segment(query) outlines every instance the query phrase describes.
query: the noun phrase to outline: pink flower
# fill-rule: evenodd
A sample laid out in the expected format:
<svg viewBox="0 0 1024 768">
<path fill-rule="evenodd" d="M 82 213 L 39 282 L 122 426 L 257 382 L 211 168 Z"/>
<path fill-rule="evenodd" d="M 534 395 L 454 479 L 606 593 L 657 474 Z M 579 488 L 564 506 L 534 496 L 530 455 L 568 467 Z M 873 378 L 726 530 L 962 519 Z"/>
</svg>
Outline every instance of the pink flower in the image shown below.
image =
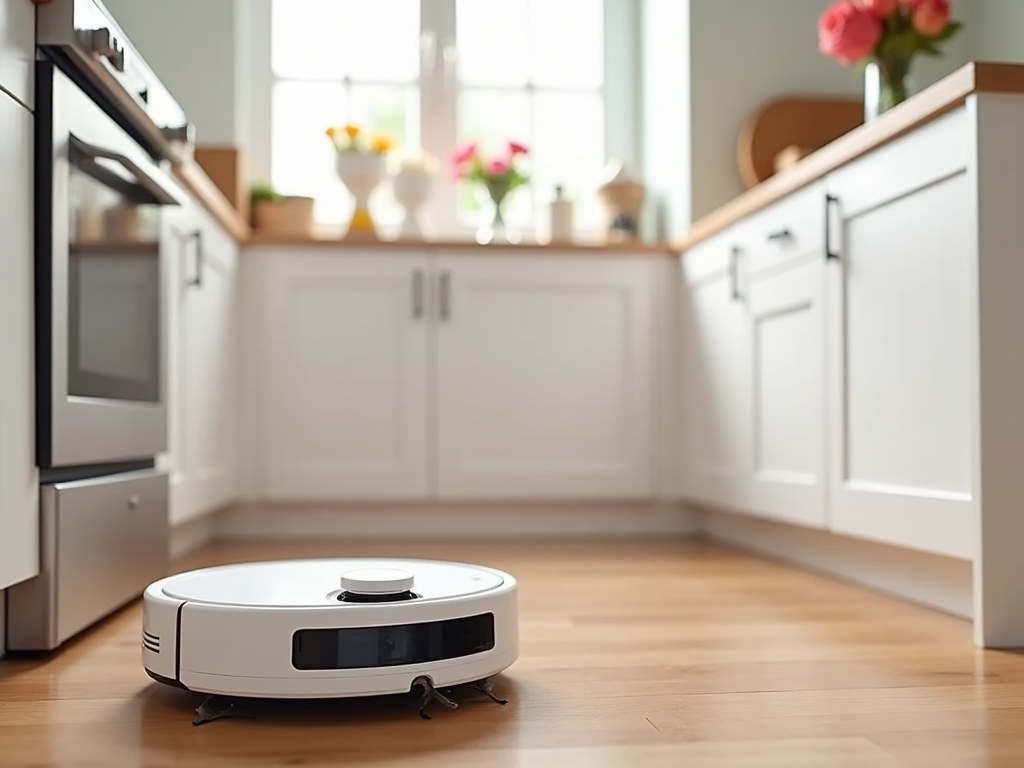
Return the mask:
<svg viewBox="0 0 1024 768">
<path fill-rule="evenodd" d="M 509 169 L 509 165 L 505 160 L 499 159 L 495 159 L 488 164 L 487 169 L 488 175 L 499 176 L 506 174 Z"/>
<path fill-rule="evenodd" d="M 468 143 L 456 149 L 452 156 L 452 161 L 455 166 L 461 166 L 469 162 L 473 158 L 477 151 L 477 147 L 475 143 Z"/>
<path fill-rule="evenodd" d="M 526 146 L 518 142 L 510 141 L 508 147 L 509 145 L 509 151 L 512 156 L 523 155 L 528 154 L 528 150 Z"/>
<path fill-rule="evenodd" d="M 875 15 L 862 6 L 848 0 L 840 0 L 827 9 L 818 20 L 819 50 L 825 55 L 833 58 L 844 64 L 849 65 L 872 54 L 882 35 L 882 24 Z"/>
<path fill-rule="evenodd" d="M 899 9 L 900 0 L 858 0 L 858 4 L 877 18 L 884 20 L 892 16 Z"/>
<path fill-rule="evenodd" d="M 950 8 L 948 0 L 919 0 L 911 15 L 912 26 L 920 34 L 928 36 L 936 36 L 944 30 L 950 18 Z"/>
</svg>

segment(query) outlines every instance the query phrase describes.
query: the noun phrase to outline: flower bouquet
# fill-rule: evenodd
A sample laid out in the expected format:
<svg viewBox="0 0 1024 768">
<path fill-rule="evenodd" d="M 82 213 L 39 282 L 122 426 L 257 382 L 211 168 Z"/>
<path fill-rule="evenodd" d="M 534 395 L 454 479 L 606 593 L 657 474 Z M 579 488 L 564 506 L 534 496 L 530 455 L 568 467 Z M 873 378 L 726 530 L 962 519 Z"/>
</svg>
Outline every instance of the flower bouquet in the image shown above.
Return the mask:
<svg viewBox="0 0 1024 768">
<path fill-rule="evenodd" d="M 326 134 L 336 151 L 336 172 L 339 178 L 353 196 L 355 203 L 348 229 L 349 234 L 364 235 L 376 238 L 376 228 L 369 210 L 369 200 L 384 178 L 386 171 L 386 156 L 392 146 L 391 140 L 383 135 L 365 138 L 362 130 L 358 126 L 349 124 L 341 128 L 331 127 L 326 130 Z"/>
<path fill-rule="evenodd" d="M 457 149 L 453 156 L 454 176 L 458 180 L 477 184 L 486 194 L 485 203 L 489 203 L 484 220 L 477 232 L 477 241 L 481 243 L 492 242 L 498 238 L 509 239 L 509 233 L 505 226 L 503 207 L 511 193 L 529 182 L 529 177 L 522 168 L 522 164 L 528 153 L 527 147 L 517 141 L 509 141 L 504 151 L 492 157 L 484 157 L 476 143 L 470 143 Z"/>
<path fill-rule="evenodd" d="M 949 0 L 839 0 L 824 11 L 818 22 L 819 51 L 845 65 L 859 64 L 864 66 L 865 84 L 865 119 L 870 120 L 907 99 L 910 94 L 909 74 L 914 57 L 918 55 L 942 56 L 939 44 L 949 40 L 963 27 L 962 23 L 951 19 Z"/>
</svg>

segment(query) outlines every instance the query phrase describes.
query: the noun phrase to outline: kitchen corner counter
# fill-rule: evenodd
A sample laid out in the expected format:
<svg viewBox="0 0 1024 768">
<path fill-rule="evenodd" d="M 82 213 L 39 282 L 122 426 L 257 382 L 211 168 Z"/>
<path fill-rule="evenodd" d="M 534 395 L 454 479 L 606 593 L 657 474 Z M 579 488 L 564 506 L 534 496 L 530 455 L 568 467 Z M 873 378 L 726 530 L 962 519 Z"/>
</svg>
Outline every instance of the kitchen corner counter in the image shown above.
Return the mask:
<svg viewBox="0 0 1024 768">
<path fill-rule="evenodd" d="M 519 244 L 480 244 L 474 241 L 448 239 L 428 240 L 346 239 L 328 236 L 276 236 L 254 232 L 246 241 L 246 246 L 263 247 L 316 247 L 361 250 L 435 250 L 451 252 L 469 252 L 492 251 L 508 253 L 535 254 L 543 253 L 574 254 L 593 256 L 669 256 L 675 253 L 668 243 L 629 242 L 615 243 L 536 243 L 530 242 Z"/>
<path fill-rule="evenodd" d="M 223 226 L 239 245 L 244 245 L 249 241 L 252 231 L 248 223 L 238 210 L 234 208 L 198 163 L 193 161 L 174 167 L 174 176 L 218 222 Z"/>
<path fill-rule="evenodd" d="M 959 69 L 868 124 L 863 124 L 785 170 L 754 187 L 694 223 L 685 236 L 672 244 L 677 251 L 685 251 L 736 223 L 804 187 L 817 181 L 830 172 L 922 126 L 963 105 L 969 96 L 980 93 L 1024 95 L 1024 65 L 999 63 L 972 62 Z"/>
</svg>

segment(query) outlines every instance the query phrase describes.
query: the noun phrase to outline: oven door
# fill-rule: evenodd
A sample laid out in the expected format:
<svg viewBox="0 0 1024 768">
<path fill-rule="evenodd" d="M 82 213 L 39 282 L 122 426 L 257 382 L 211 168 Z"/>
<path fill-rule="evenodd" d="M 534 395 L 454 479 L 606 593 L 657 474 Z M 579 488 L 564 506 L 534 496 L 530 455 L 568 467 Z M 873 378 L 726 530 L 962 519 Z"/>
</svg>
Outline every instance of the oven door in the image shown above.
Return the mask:
<svg viewBox="0 0 1024 768">
<path fill-rule="evenodd" d="M 40 289 L 39 404 L 39 458 L 41 467 L 66 467 L 151 460 L 168 448 L 166 278 L 168 244 L 161 238 L 164 207 L 182 205 L 182 190 L 99 105 L 55 67 L 41 63 L 39 74 L 47 99 L 37 122 L 40 179 L 45 180 L 38 191 Z"/>
</svg>

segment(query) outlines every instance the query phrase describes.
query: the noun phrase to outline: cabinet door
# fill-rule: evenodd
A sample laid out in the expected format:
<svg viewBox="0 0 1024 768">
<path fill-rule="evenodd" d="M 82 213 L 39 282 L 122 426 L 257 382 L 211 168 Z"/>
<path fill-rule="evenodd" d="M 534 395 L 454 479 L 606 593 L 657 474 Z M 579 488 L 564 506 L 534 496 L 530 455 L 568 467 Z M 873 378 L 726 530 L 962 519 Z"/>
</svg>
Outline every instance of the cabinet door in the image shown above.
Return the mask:
<svg viewBox="0 0 1024 768">
<path fill-rule="evenodd" d="M 30 0 L 0 0 L 0 89 L 4 90 L 30 109 L 34 109 L 35 17 L 35 4 Z"/>
<path fill-rule="evenodd" d="M 651 461 L 652 344 L 654 331 L 651 264 L 644 259 L 567 257 L 511 258 L 473 255 L 438 259 L 436 275 L 440 301 L 436 332 L 438 495 L 447 498 L 602 498 L 649 497 L 653 492 Z"/>
<path fill-rule="evenodd" d="M 37 575 L 39 566 L 38 476 L 35 463 L 34 335 L 32 126 L 32 114 L 5 94 L 0 93 L 0 168 L 4 168 L 4 181 L 0 188 L 0 230 L 3 240 L 0 250 L 0 589 Z"/>
<path fill-rule="evenodd" d="M 829 403 L 831 470 L 830 490 L 831 524 L 834 531 L 952 556 L 970 557 L 973 544 L 971 521 L 975 510 L 971 395 L 973 370 L 972 262 L 977 248 L 972 237 L 970 180 L 966 171 L 969 143 L 962 111 L 950 115 L 844 168 L 828 181 L 834 200 L 832 244 L 840 257 L 829 264 Z"/>
<path fill-rule="evenodd" d="M 177 523 L 214 511 L 232 500 L 235 491 L 236 445 L 235 391 L 236 381 L 236 273 L 237 245 L 202 211 L 195 211 L 191 219 L 193 227 L 185 232 L 176 286 L 178 297 L 176 337 L 177 353 L 175 367 L 177 392 L 172 419 L 176 422 L 175 467 L 172 501 L 172 522 Z"/>
<path fill-rule="evenodd" d="M 749 511 L 784 521 L 824 528 L 826 519 L 824 474 L 825 462 L 823 307 L 823 252 L 815 250 L 752 277 L 749 290 L 751 397 Z"/>
<path fill-rule="evenodd" d="M 426 300 L 427 257 L 383 252 L 364 254 L 307 251 L 303 253 L 263 254 L 263 372 L 263 495 L 280 499 L 348 499 L 419 498 L 428 495 L 428 322 Z"/>
<path fill-rule="evenodd" d="M 735 509 L 747 506 L 750 445 L 750 325 L 747 305 L 744 299 L 744 258 L 740 232 L 737 228 L 704 243 L 682 256 L 683 283 L 681 324 L 683 401 L 681 430 L 683 487 L 684 497 L 693 501 Z"/>
</svg>

